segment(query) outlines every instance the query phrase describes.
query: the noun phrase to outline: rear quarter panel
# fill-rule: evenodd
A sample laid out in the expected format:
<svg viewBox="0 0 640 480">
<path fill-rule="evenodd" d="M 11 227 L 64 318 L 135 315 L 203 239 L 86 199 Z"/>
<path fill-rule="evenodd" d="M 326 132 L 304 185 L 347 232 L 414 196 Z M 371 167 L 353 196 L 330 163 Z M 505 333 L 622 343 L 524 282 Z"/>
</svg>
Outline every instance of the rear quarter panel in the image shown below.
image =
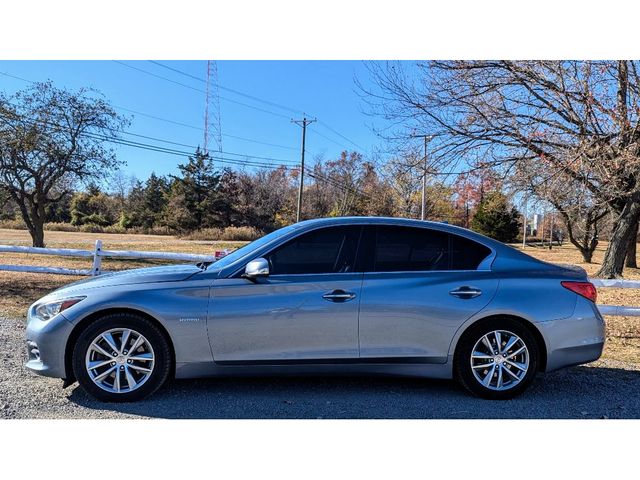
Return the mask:
<svg viewBox="0 0 640 480">
<path fill-rule="evenodd" d="M 450 346 L 449 355 L 453 355 L 455 348 L 460 337 L 470 326 L 478 321 L 491 316 L 502 315 L 508 315 L 520 317 L 536 325 L 545 322 L 549 322 L 561 319 L 570 318 L 575 312 L 578 296 L 562 286 L 560 282 L 569 279 L 564 272 L 559 271 L 555 274 L 547 272 L 524 271 L 526 272 L 500 273 L 495 273 L 499 279 L 499 285 L 496 293 L 488 304 L 480 311 L 466 321 L 457 331 Z M 545 338 L 546 347 L 549 348 L 548 340 Z"/>
</svg>

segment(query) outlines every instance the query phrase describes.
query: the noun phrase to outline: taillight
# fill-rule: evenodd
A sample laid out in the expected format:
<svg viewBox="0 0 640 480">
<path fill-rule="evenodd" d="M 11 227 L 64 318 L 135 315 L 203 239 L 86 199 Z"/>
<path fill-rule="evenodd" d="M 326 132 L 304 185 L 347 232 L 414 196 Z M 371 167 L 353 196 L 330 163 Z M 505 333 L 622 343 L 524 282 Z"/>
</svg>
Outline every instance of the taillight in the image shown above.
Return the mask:
<svg viewBox="0 0 640 480">
<path fill-rule="evenodd" d="M 597 292 L 595 287 L 592 283 L 588 282 L 566 281 L 562 281 L 561 285 L 566 288 L 577 294 L 582 296 L 595 303 L 597 299 Z"/>
</svg>

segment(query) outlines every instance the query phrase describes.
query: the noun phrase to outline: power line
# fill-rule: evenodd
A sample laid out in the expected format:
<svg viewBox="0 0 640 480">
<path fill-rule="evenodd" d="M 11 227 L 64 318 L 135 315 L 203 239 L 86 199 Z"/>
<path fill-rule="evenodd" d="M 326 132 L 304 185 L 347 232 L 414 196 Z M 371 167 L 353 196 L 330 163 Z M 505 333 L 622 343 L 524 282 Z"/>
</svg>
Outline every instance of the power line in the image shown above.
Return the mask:
<svg viewBox="0 0 640 480">
<path fill-rule="evenodd" d="M 347 137 L 343 135 L 334 129 L 324 122 L 322 121 L 318 121 L 318 124 L 323 126 L 327 129 L 340 137 L 358 148 L 364 152 L 365 149 L 361 146 Z"/>
<path fill-rule="evenodd" d="M 233 89 L 219 85 L 218 88 L 250 99 L 259 102 L 295 113 L 305 113 L 301 110 L 293 108 Z M 154 60 L 148 60 L 153 64 L 195 80 L 206 83 L 204 79 Z M 322 120 L 317 123 L 359 149 L 365 152 L 364 148 L 349 138 L 339 132 Z M 167 78 L 127 64 L 119 61 L 116 62 L 154 76 L 158 78 L 162 78 L 182 86 L 186 85 Z M 342 146 L 341 144 L 325 136 L 322 137 Z M 194 87 L 188 86 L 186 87 L 194 90 Z M 276 114 L 275 112 L 267 111 L 268 113 Z"/>
<path fill-rule="evenodd" d="M 294 160 L 271 157 L 260 156 L 242 153 L 238 153 L 220 150 L 218 151 L 221 153 L 227 155 L 237 156 L 250 158 L 257 159 L 273 161 L 285 163 L 291 163 L 296 164 L 298 163 Z M 135 133 L 127 131 L 123 131 L 122 133 L 128 135 L 155 141 L 163 143 L 186 147 L 191 148 L 194 150 L 198 147 L 188 144 L 186 144 L 159 138 Z"/>
<path fill-rule="evenodd" d="M 110 143 L 126 146 L 134 148 L 188 158 L 194 153 L 150 144 L 142 142 L 136 142 L 115 137 L 100 133 L 95 133 L 85 132 L 80 135 Z M 300 171 L 300 167 L 281 164 L 277 165 L 267 164 L 245 160 L 233 159 L 219 155 L 209 155 L 209 157 L 219 163 L 270 169 L 274 170 L 283 169 L 289 171 Z M 309 168 L 305 167 L 307 174 L 313 178 L 339 189 L 350 192 L 357 193 L 370 200 L 370 197 L 357 188 L 317 172 Z M 39 122 L 59 128 L 63 128 L 62 126 L 50 121 L 40 120 L 36 121 L 25 118 L 24 115 L 20 115 L 22 122 L 33 126 Z"/>
<path fill-rule="evenodd" d="M 278 108 L 289 111 L 293 113 L 304 113 L 300 110 L 296 109 L 251 95 L 231 88 L 220 85 L 217 85 L 219 89 L 233 93 L 240 96 L 272 106 Z M 150 63 L 154 64 L 166 69 L 201 82 L 205 82 L 205 80 L 197 76 L 188 73 L 181 70 L 153 60 L 149 60 Z"/>
<path fill-rule="evenodd" d="M 315 133 L 319 136 L 339 146 L 341 149 L 348 150 L 348 149 L 344 147 L 344 144 L 333 139 L 327 136 L 320 132 L 315 128 L 311 128 L 314 132 Z"/>
<path fill-rule="evenodd" d="M 206 91 L 191 86 L 125 63 L 114 59 L 114 62 L 146 74 L 201 93 L 206 94 Z M 281 114 L 223 97 L 219 98 L 233 103 L 284 118 L 289 118 L 285 115 Z M 317 123 L 363 151 L 365 149 L 347 137 L 343 135 L 321 120 Z M 121 107 L 118 108 L 152 118 L 173 123 L 191 128 L 199 128 L 169 120 L 163 119 L 146 114 Z M 169 69 L 201 81 L 205 81 L 204 80 L 168 66 L 162 64 L 158 62 L 152 62 Z M 316 134 L 347 150 L 342 143 L 330 138 L 315 129 Z M 0 72 L 0 74 L 13 78 L 31 83 L 35 83 L 34 81 L 25 79 L 20 77 L 3 72 Z M 254 96 L 253 98 L 264 103 L 273 103 Z M 248 139 L 226 134 L 225 136 L 242 140 Z M 275 104 L 273 105 L 292 111 L 297 111 L 297 110 Z M 293 147 L 280 146 L 278 147 L 295 150 Z M 251 98 L 252 96 L 238 92 L 238 94 Z M 264 143 L 265 145 L 276 146 L 272 144 Z"/>
<path fill-rule="evenodd" d="M 174 120 L 125 107 L 118 105 L 113 105 L 115 108 L 149 118 L 167 123 L 176 125 L 200 131 L 203 131 L 203 128 Z M 257 140 L 241 136 L 225 133 L 225 137 L 232 138 L 252 143 L 284 149 L 296 151 L 299 149 L 298 148 L 290 146 Z M 29 83 L 38 83 L 35 81 L 31 80 L 4 72 L 0 72 L 0 75 L 2 75 Z"/>
<path fill-rule="evenodd" d="M 23 81 L 30 83 L 37 83 L 34 81 L 30 80 L 14 75 L 4 72 L 0 72 L 0 74 L 5 76 Z"/>
<path fill-rule="evenodd" d="M 120 133 L 126 135 L 167 144 L 189 148 L 194 151 L 199 147 L 192 145 L 156 137 L 141 134 L 129 131 L 122 130 Z M 259 160 L 263 160 L 279 162 L 285 164 L 298 164 L 295 160 L 264 156 L 225 151 L 220 150 L 219 153 L 226 155 L 249 158 Z M 43 123 L 59 127 L 59 125 L 52 122 L 44 121 Z M 16 104 L 11 102 L 6 102 L 12 105 L 16 107 Z M 32 122 L 34 125 L 36 122 Z M 112 130 L 110 131 L 114 132 L 116 131 Z M 164 148 L 163 146 L 158 148 Z"/>
<path fill-rule="evenodd" d="M 169 82 L 205 94 L 205 91 L 191 86 L 125 63 L 114 59 L 114 62 L 146 74 Z M 233 103 L 284 118 L 289 118 L 285 115 L 281 114 L 223 97 L 219 98 Z M 361 146 L 331 127 L 323 121 L 318 121 L 317 123 L 363 151 L 366 150 Z M 159 65 L 187 76 L 192 77 L 200 81 L 204 80 L 173 68 L 162 64 L 158 62 L 153 62 Z M 344 149 L 344 145 L 314 129 L 317 134 Z M 0 72 L 2 75 L 31 83 L 37 82 L 3 72 Z M 117 107 L 119 108 L 163 121 L 160 117 L 156 117 L 146 114 L 121 107 Z M 169 122 L 191 128 L 199 128 L 169 120 Z M 298 111 L 281 105 L 275 104 L 273 105 L 292 111 Z M 247 139 L 226 134 L 225 136 L 242 140 Z M 274 103 L 254 97 L 253 98 L 264 103 Z M 238 94 L 251 98 L 252 96 L 238 92 Z M 279 146 L 278 147 L 296 150 L 292 147 Z M 265 145 L 276 146 L 272 145 L 265 143 Z"/>
<path fill-rule="evenodd" d="M 168 154 L 186 157 L 193 156 L 192 152 L 181 151 L 160 146 L 125 140 L 100 134 L 85 133 L 84 135 L 111 143 Z M 275 169 L 283 168 L 287 170 L 299 170 L 294 167 L 289 167 L 283 164 L 274 166 L 258 162 L 245 161 L 220 156 L 213 158 L 221 163 Z M 358 189 L 331 178 L 315 173 L 305 168 L 311 177 L 336 187 L 355 192 L 370 198 Z M 114 107 L 144 116 L 198 130 L 203 130 L 198 127 L 119 106 Z M 135 136 L 178 146 L 182 146 L 190 148 L 195 148 L 189 145 L 130 132 L 121 132 L 127 135 Z M 221 152 L 227 155 L 233 155 L 251 158 L 289 162 L 288 160 L 278 159 L 271 157 L 263 157 L 227 152 Z M 122 62 L 115 61 L 123 65 L 140 71 L 192 89 L 198 91 L 202 91 L 126 64 Z M 289 149 L 295 148 L 280 145 L 267 143 L 230 135 L 225 135 L 239 139 Z M 1 75 L 31 83 L 37 82 L 0 71 Z M 323 134 L 314 130 L 316 134 L 337 144 L 341 145 Z"/>
<path fill-rule="evenodd" d="M 181 126 L 202 132 L 204 128 L 196 126 L 146 113 L 116 105 L 114 105 L 115 108 L 164 122 Z M 272 143 L 226 133 L 223 136 L 253 143 L 268 146 L 289 150 L 299 150 L 295 147 Z"/>
<path fill-rule="evenodd" d="M 162 153 L 185 157 L 192 157 L 194 153 L 181 150 L 141 142 L 137 142 L 116 137 L 117 136 L 96 132 L 82 132 L 81 136 L 130 147 Z M 255 161 L 235 159 L 226 157 L 221 155 L 209 156 L 220 163 L 275 169 L 280 168 L 290 169 L 291 166 L 267 164 Z M 24 115 L 19 115 L 22 122 L 32 126 L 39 123 L 52 126 L 62 130 L 64 127 L 51 121 L 43 120 L 34 120 L 26 118 Z"/>
<path fill-rule="evenodd" d="M 117 60 L 112 60 L 115 62 L 129 68 L 153 77 L 164 80 L 169 82 L 206 95 L 206 91 L 171 79 L 167 77 L 145 70 Z M 265 109 L 224 97 L 220 96 L 219 98 L 228 102 L 236 104 L 272 115 L 288 119 L 288 116 L 280 113 Z"/>
<path fill-rule="evenodd" d="M 356 193 L 368 199 L 371 199 L 369 195 L 363 192 L 355 186 L 352 186 L 342 182 L 320 174 L 309 168 L 305 168 L 305 170 L 309 176 L 317 180 L 319 180 L 330 185 L 348 192 Z"/>
</svg>

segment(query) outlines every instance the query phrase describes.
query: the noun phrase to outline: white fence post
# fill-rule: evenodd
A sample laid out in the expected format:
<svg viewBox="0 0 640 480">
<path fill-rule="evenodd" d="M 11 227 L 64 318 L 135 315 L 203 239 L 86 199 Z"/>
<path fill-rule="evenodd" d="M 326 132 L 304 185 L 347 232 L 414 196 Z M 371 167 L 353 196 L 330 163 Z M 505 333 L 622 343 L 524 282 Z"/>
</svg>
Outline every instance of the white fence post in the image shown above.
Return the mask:
<svg viewBox="0 0 640 480">
<path fill-rule="evenodd" d="M 100 275 L 101 271 L 101 267 L 102 241 L 98 239 L 95 243 L 95 247 L 93 257 L 92 275 L 95 276 Z"/>
</svg>

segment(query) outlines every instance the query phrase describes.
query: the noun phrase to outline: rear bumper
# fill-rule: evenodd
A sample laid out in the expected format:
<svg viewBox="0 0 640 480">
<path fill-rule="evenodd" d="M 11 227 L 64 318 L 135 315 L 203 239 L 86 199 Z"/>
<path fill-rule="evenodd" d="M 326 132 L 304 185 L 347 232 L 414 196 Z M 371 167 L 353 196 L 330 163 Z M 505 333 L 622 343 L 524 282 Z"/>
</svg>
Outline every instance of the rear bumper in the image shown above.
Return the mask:
<svg viewBox="0 0 640 480">
<path fill-rule="evenodd" d="M 604 342 L 565 348 L 555 350 L 548 356 L 546 372 L 575 365 L 585 364 L 599 359 L 602 353 L 604 345 Z"/>
<path fill-rule="evenodd" d="M 602 354 L 605 338 L 605 324 L 603 318 L 594 303 L 579 297 L 574 313 L 571 317 L 552 321 L 541 322 L 536 324 L 540 331 L 545 341 L 547 349 L 547 357 L 546 368 L 547 372 L 574 365 L 587 363 L 597 360 Z"/>
</svg>

